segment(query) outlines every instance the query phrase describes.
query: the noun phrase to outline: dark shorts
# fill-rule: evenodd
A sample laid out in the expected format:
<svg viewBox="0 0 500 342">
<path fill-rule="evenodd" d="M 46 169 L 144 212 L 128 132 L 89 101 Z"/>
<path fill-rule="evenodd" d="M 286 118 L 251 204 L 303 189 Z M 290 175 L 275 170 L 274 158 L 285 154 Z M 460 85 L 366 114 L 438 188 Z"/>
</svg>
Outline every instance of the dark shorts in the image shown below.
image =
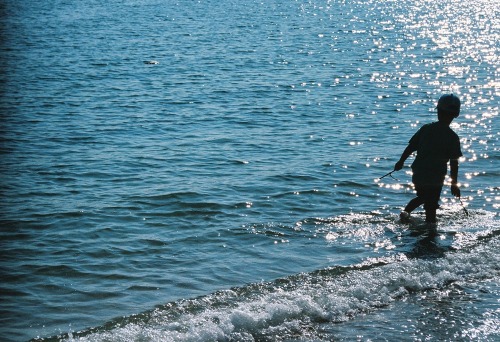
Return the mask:
<svg viewBox="0 0 500 342">
<path fill-rule="evenodd" d="M 415 187 L 417 194 L 417 196 L 421 198 L 424 202 L 424 209 L 435 209 L 439 208 L 439 201 L 442 188 L 442 185 L 436 186 L 438 185 L 416 185 L 415 183 Z"/>
</svg>

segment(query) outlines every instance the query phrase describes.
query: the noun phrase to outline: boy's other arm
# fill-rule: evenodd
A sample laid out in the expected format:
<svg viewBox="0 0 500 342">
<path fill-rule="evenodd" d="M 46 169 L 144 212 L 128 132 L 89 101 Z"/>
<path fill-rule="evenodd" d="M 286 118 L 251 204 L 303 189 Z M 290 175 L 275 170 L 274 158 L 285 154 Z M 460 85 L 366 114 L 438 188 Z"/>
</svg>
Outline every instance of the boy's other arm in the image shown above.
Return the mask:
<svg viewBox="0 0 500 342">
<path fill-rule="evenodd" d="M 405 149 L 402 154 L 399 161 L 395 164 L 394 169 L 396 171 L 397 171 L 401 170 L 404 165 L 404 163 L 409 156 L 416 150 L 409 144 Z"/>
<path fill-rule="evenodd" d="M 461 193 L 459 188 L 457 184 L 458 176 L 458 170 L 459 166 L 458 159 L 451 159 L 450 162 L 450 176 L 452 180 L 451 185 L 451 190 L 452 194 L 456 197 L 460 197 Z"/>
</svg>

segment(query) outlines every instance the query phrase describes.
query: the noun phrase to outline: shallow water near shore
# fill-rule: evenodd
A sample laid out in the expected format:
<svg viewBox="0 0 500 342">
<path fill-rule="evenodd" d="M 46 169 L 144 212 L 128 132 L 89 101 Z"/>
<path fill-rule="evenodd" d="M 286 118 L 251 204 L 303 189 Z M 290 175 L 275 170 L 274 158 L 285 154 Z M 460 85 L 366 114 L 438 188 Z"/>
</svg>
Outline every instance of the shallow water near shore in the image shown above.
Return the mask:
<svg viewBox="0 0 500 342">
<path fill-rule="evenodd" d="M 5 341 L 263 341 L 471 340 L 494 341 L 500 338 L 499 182 L 499 5 L 489 1 L 259 1 L 80 1 L 5 1 L 1 8 L 0 192 L 0 312 L 0 340 Z M 462 100 L 462 113 L 451 126 L 460 137 L 464 156 L 460 161 L 461 203 L 444 187 L 436 237 L 398 223 L 398 212 L 413 196 L 409 163 L 392 177 L 379 178 L 391 170 L 411 136 L 422 124 L 436 120 L 435 105 L 441 93 L 455 92 Z M 417 210 L 413 220 L 421 222 L 424 214 Z"/>
</svg>

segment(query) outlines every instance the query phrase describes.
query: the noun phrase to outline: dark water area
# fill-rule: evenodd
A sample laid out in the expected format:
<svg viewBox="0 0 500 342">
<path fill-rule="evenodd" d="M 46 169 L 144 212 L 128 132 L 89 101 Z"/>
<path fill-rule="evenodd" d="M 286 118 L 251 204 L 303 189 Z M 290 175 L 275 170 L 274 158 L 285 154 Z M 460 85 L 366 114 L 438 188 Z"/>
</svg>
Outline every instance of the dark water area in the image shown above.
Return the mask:
<svg viewBox="0 0 500 342">
<path fill-rule="evenodd" d="M 499 77 L 500 6 L 494 1 L 244 1 L 18 1 L 0 3 L 0 339 L 4 341 L 266 341 L 470 340 L 493 341 L 500 339 L 499 264 Z M 443 189 L 437 237 L 414 232 L 424 215 L 418 210 L 413 226 L 398 224 L 398 213 L 413 195 L 410 164 L 391 178 L 378 179 L 393 167 L 413 133 L 424 123 L 436 121 L 435 105 L 440 94 L 453 92 L 462 99 L 462 112 L 450 127 L 459 135 L 464 156 L 460 161 L 461 204 L 449 191 L 449 178 Z"/>
</svg>

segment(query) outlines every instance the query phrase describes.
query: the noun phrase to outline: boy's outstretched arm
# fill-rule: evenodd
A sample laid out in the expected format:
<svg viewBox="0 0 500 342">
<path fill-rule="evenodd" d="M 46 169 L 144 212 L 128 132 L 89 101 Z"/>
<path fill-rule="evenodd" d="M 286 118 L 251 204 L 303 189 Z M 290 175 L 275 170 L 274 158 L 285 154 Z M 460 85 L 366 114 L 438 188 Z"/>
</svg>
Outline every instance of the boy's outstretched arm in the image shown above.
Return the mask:
<svg viewBox="0 0 500 342">
<path fill-rule="evenodd" d="M 395 164 L 394 169 L 396 171 L 398 171 L 402 169 L 406 160 L 415 150 L 410 144 L 405 148 L 405 149 L 402 154 L 399 161 Z"/>
<path fill-rule="evenodd" d="M 458 170 L 459 166 L 458 159 L 451 159 L 450 162 L 450 175 L 452 180 L 451 185 L 451 190 L 452 194 L 456 197 L 460 197 L 461 193 L 459 188 L 457 184 L 458 174 Z"/>
</svg>

